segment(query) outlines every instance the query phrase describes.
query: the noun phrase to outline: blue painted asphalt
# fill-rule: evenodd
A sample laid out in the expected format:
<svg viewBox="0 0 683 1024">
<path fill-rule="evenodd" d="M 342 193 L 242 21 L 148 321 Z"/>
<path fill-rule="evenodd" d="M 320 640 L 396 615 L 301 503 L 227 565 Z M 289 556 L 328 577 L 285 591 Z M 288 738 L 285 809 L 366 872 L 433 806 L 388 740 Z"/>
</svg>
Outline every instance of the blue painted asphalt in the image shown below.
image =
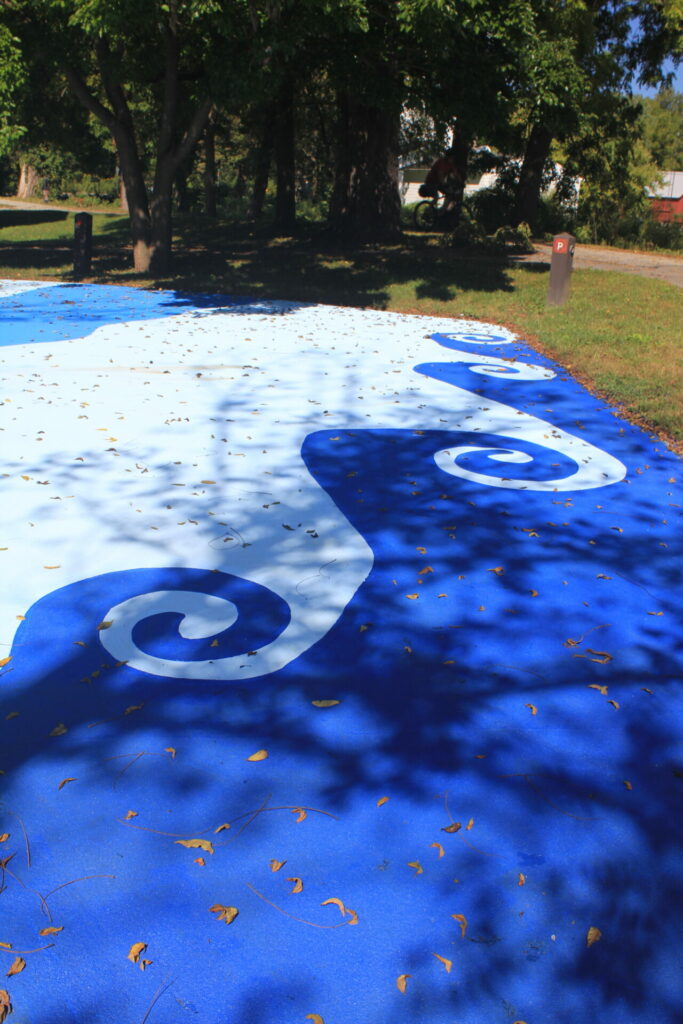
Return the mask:
<svg viewBox="0 0 683 1024">
<path fill-rule="evenodd" d="M 678 1024 L 683 1003 L 679 933 L 683 906 L 681 460 L 504 328 L 371 312 L 74 285 L 11 291 L 0 298 L 4 518 L 0 557 L 5 559 L 0 680 L 0 947 L 16 1021 L 31 1024 L 174 1022 L 276 1024 L 322 1019 L 325 1024 L 550 1024 Z M 229 925 L 212 906 L 240 911 Z"/>
</svg>

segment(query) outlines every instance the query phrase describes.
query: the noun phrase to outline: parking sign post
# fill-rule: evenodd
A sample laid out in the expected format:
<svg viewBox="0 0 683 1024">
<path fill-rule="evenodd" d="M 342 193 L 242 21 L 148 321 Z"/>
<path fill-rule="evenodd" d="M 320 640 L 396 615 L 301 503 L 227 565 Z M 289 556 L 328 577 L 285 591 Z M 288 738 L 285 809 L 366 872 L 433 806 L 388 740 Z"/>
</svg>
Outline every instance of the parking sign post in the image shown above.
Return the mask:
<svg viewBox="0 0 683 1024">
<path fill-rule="evenodd" d="M 550 278 L 547 299 L 547 306 L 559 306 L 564 305 L 568 298 L 569 294 L 574 251 L 576 241 L 575 237 L 567 233 L 558 234 L 553 238 Z"/>
</svg>

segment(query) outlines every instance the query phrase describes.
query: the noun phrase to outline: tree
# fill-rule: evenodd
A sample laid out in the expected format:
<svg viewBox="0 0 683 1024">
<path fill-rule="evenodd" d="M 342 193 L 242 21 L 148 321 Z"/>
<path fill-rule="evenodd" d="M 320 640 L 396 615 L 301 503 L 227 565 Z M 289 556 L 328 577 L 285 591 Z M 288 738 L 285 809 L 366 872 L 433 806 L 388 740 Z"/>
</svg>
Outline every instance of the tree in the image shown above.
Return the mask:
<svg viewBox="0 0 683 1024">
<path fill-rule="evenodd" d="M 653 163 L 661 170 L 683 170 L 683 94 L 677 93 L 670 88 L 665 88 L 655 97 L 641 97 L 642 112 L 641 121 L 644 144 L 649 152 Z"/>
</svg>

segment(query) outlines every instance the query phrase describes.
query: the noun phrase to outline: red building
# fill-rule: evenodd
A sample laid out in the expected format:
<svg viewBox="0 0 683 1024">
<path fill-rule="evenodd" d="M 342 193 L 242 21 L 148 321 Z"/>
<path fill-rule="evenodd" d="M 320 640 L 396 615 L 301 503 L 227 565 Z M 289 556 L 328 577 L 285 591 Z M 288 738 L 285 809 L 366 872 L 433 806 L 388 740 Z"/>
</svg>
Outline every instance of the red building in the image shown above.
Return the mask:
<svg viewBox="0 0 683 1024">
<path fill-rule="evenodd" d="M 667 171 L 662 174 L 662 181 L 652 187 L 649 191 L 651 197 L 655 220 L 665 222 L 683 221 L 683 171 Z"/>
</svg>

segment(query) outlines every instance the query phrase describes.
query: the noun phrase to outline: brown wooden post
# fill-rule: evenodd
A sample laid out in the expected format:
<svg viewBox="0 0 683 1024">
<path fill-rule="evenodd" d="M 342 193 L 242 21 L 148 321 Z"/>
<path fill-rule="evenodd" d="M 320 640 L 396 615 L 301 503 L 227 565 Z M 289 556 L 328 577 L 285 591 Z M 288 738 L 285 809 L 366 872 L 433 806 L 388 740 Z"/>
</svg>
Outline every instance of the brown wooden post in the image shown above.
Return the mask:
<svg viewBox="0 0 683 1024">
<path fill-rule="evenodd" d="M 91 270 L 92 244 L 92 214 L 81 212 L 75 215 L 74 240 L 74 278 L 78 280 L 90 276 Z"/>
<path fill-rule="evenodd" d="M 564 305 L 569 296 L 572 267 L 576 238 L 568 233 L 563 233 L 554 237 L 553 242 L 549 286 L 547 300 L 547 306 L 559 306 Z"/>
</svg>

